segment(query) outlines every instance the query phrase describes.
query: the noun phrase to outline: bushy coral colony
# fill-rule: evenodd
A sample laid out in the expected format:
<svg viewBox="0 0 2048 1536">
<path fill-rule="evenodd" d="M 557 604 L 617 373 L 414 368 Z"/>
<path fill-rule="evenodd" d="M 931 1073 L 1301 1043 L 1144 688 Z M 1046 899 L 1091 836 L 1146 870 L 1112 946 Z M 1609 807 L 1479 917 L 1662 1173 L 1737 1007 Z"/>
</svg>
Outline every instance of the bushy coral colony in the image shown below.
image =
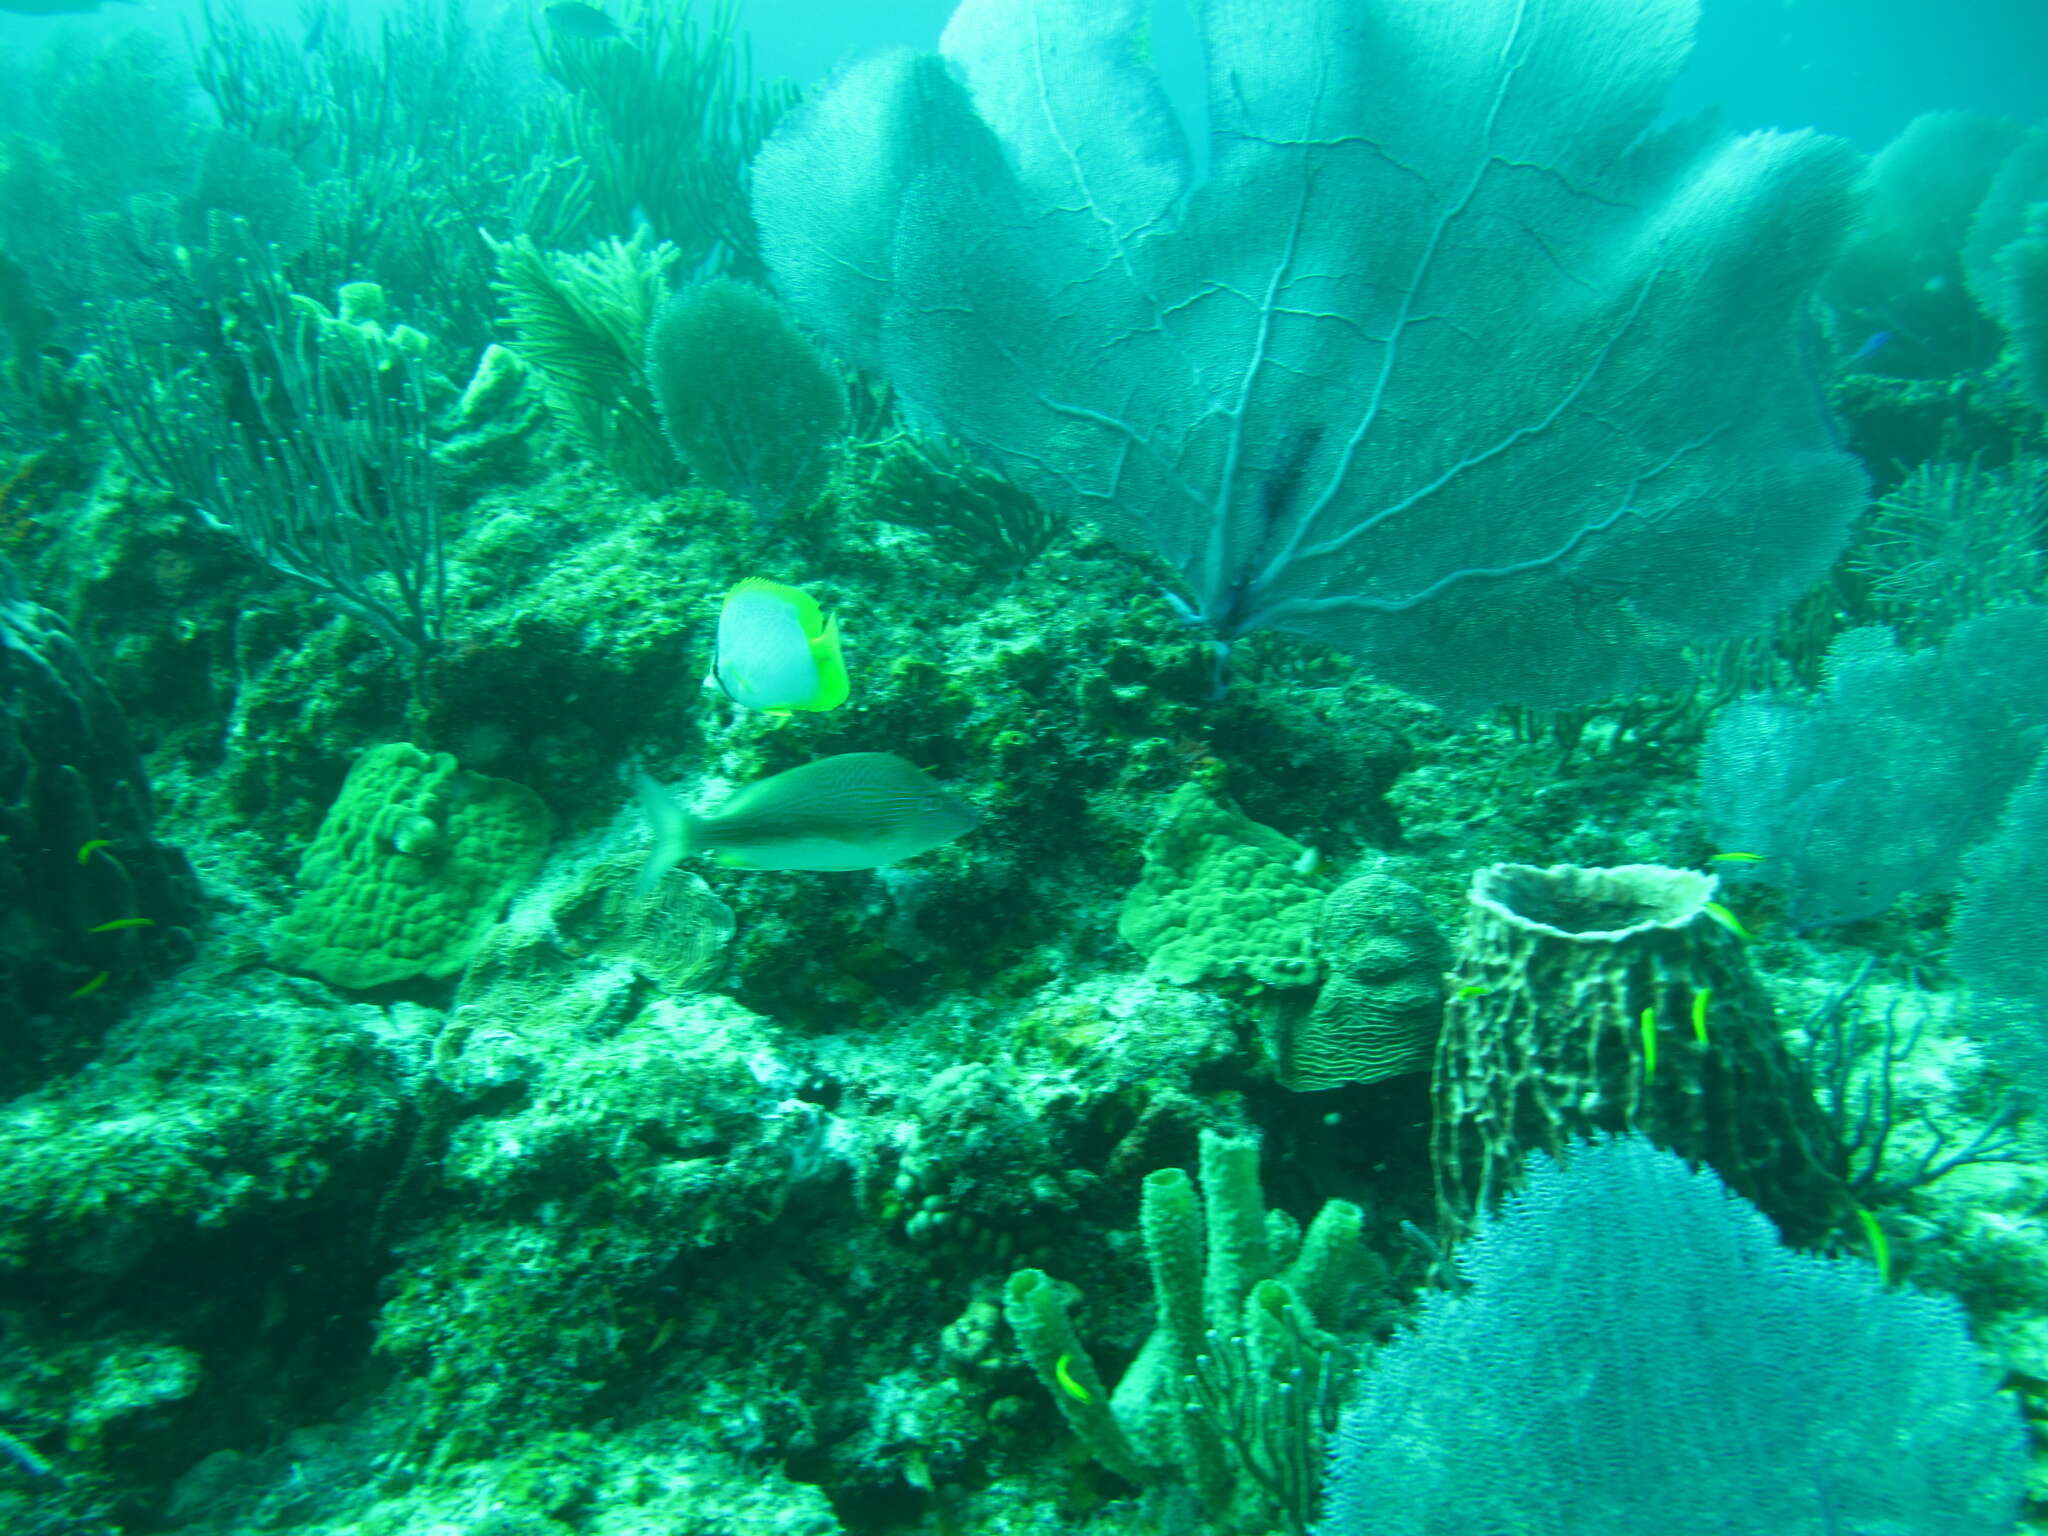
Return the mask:
<svg viewBox="0 0 2048 1536">
<path fill-rule="evenodd" d="M 0 41 L 0 1521 L 6 1536 L 1026 1536 L 1507 1536 L 2005 1536 L 2042 1516 L 2048 1395 L 2048 886 L 2048 128 L 1947 110 L 1867 158 L 1842 140 L 1660 117 L 1696 27 L 1690 0 L 1202 0 L 1206 110 L 1170 98 L 1137 0 L 963 0 L 932 51 L 879 53 L 806 90 L 754 84 L 731 5 L 565 0 L 490 19 L 409 0 L 372 28 L 316 6 L 291 35 L 212 7 L 181 51 L 101 15 L 45 48 Z"/>
</svg>

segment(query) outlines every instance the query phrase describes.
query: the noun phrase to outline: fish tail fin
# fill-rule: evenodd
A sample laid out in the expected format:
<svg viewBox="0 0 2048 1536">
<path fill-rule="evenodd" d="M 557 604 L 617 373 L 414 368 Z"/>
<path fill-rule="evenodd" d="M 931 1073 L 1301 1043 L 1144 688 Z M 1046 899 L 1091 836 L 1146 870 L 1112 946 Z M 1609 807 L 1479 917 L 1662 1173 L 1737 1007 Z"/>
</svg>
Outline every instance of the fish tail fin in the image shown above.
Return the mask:
<svg viewBox="0 0 2048 1536">
<path fill-rule="evenodd" d="M 821 629 L 808 643 L 817 670 L 818 686 L 814 694 L 799 707 L 816 711 L 829 711 L 844 703 L 850 694 L 850 682 L 843 658 L 836 614 L 826 619 Z"/>
<path fill-rule="evenodd" d="M 636 772 L 634 778 L 635 794 L 652 827 L 653 839 L 647 858 L 636 879 L 634 894 L 636 900 L 642 900 L 651 895 L 667 872 L 697 849 L 696 822 L 658 782 L 644 772 Z"/>
</svg>

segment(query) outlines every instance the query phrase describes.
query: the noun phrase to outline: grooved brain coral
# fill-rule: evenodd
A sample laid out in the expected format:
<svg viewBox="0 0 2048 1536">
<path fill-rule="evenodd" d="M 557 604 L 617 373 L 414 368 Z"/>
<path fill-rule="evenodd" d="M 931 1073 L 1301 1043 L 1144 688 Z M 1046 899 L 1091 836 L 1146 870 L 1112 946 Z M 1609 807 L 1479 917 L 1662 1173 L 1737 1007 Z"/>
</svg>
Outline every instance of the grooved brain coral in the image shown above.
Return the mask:
<svg viewBox="0 0 2048 1536">
<path fill-rule="evenodd" d="M 273 960 L 341 986 L 367 988 L 419 976 L 438 978 L 460 971 L 494 924 L 507 898 L 537 872 L 549 837 L 550 816 L 537 794 L 523 786 L 460 769 L 452 756 L 395 743 L 366 750 L 355 765 L 300 864 L 300 899 L 274 930 Z"/>
<path fill-rule="evenodd" d="M 1316 945 L 1330 973 L 1306 1019 L 1276 1025 L 1281 1080 L 1289 1088 L 1306 1092 L 1430 1069 L 1441 1019 L 1450 947 L 1431 919 L 1421 892 L 1397 879 L 1369 874 L 1352 880 L 1331 893 L 1320 907 Z"/>
<path fill-rule="evenodd" d="M 1126 899 L 1119 921 L 1119 934 L 1147 957 L 1151 970 L 1178 985 L 1235 980 L 1276 987 L 1310 985 L 1318 978 L 1312 937 L 1323 897 L 1319 884 L 1297 870 L 1308 850 L 1271 828 L 1255 822 L 1198 784 L 1187 784 L 1167 801 L 1160 824 L 1146 843 L 1143 877 Z"/>
</svg>

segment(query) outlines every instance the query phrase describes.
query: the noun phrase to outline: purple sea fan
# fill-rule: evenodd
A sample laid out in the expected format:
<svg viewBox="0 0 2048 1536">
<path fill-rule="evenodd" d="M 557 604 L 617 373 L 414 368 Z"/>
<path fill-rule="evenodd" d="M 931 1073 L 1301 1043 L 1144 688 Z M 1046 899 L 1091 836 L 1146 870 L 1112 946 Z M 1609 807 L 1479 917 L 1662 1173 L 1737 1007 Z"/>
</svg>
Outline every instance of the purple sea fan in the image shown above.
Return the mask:
<svg viewBox="0 0 2048 1536">
<path fill-rule="evenodd" d="M 1682 645 L 1758 626 L 1826 569 L 1866 497 L 1861 468 L 1838 450 L 1800 347 L 1804 301 L 1852 215 L 1853 150 L 1809 132 L 1726 137 L 1701 124 L 1651 130 L 1695 25 L 1693 0 L 1205 0 L 1200 18 L 1208 65 L 1209 169 L 1196 179 L 1182 128 L 1141 51 L 1141 0 L 965 0 L 933 55 L 901 53 L 857 65 L 788 120 L 755 162 L 755 207 L 776 285 L 799 316 L 860 365 L 887 374 L 913 418 L 965 441 L 1046 504 L 1170 562 L 1193 609 L 1225 639 L 1267 627 L 1338 645 L 1393 680 L 1463 709 L 1504 701 L 1555 707 L 1674 678 Z"/>
</svg>

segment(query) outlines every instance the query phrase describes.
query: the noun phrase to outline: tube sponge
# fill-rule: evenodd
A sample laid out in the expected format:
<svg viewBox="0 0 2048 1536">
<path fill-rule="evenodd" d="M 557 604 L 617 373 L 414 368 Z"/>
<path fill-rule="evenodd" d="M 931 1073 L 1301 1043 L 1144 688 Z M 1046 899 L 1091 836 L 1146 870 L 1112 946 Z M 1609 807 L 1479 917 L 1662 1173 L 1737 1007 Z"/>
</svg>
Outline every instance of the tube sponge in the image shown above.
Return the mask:
<svg viewBox="0 0 2048 1536">
<path fill-rule="evenodd" d="M 1095 1457 L 1107 1467 L 1137 1484 L 1152 1481 L 1156 1473 L 1142 1464 L 1110 1409 L 1108 1391 L 1071 1325 L 1061 1287 L 1041 1270 L 1028 1269 L 1015 1273 L 1005 1285 L 1004 1313 L 1024 1356 L 1071 1427 Z"/>
</svg>

